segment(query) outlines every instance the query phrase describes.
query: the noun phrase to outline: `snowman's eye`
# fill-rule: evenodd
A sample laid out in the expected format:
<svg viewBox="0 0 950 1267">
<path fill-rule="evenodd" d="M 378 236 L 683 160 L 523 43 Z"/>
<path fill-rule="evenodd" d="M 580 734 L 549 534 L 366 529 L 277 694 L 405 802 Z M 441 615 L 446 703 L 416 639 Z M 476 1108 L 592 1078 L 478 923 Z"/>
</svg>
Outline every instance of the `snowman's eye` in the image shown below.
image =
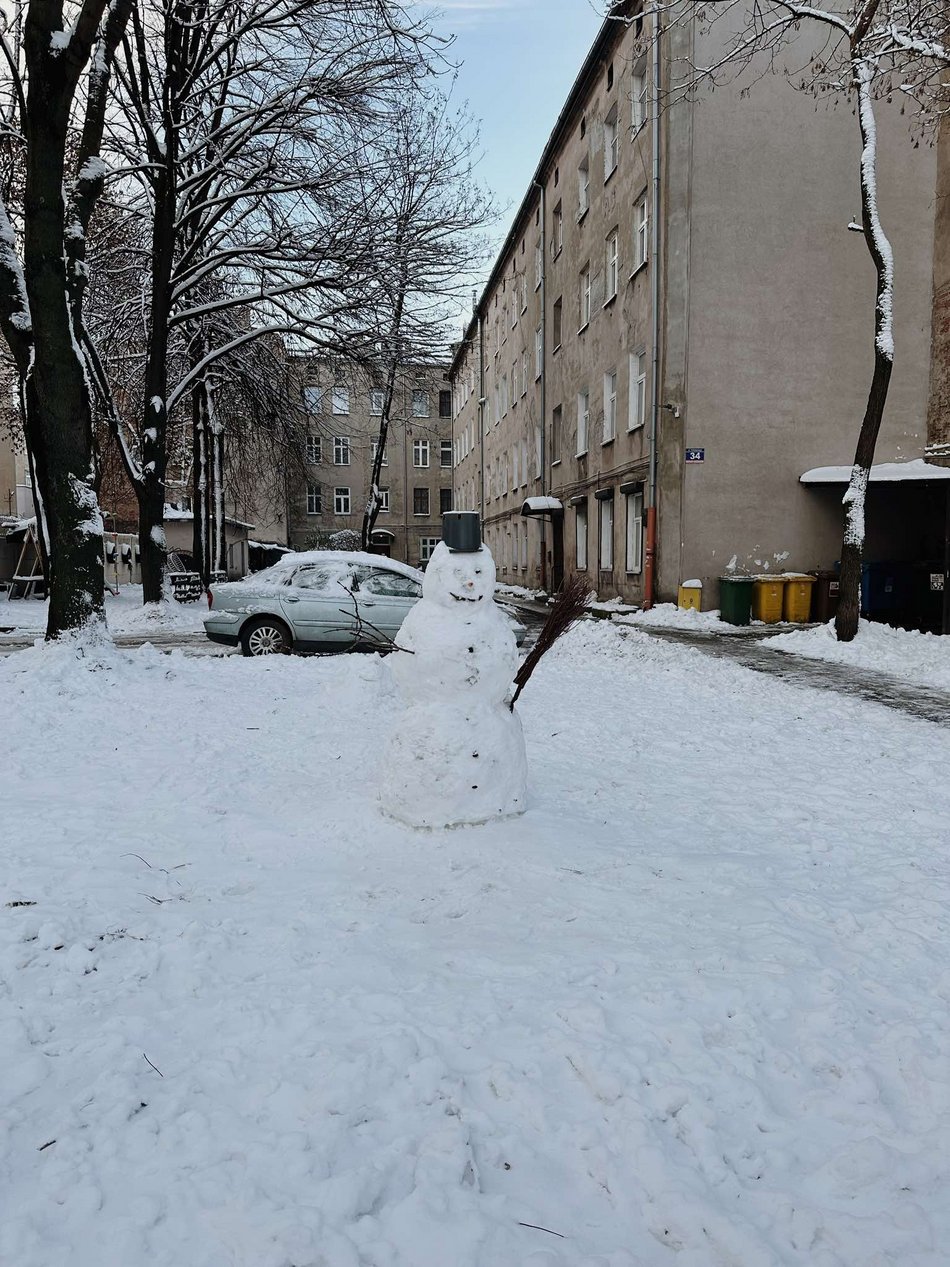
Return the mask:
<svg viewBox="0 0 950 1267">
<path fill-rule="evenodd" d="M 476 569 L 475 571 L 475 575 L 479 576 L 483 573 L 481 573 L 481 569 Z"/>
</svg>

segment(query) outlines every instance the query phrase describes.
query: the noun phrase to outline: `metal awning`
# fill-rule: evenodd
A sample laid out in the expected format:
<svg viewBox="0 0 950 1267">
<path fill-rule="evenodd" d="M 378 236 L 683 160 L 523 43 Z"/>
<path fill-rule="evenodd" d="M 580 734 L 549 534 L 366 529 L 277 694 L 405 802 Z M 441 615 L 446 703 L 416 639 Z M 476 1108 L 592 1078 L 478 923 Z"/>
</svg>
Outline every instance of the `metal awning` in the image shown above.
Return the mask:
<svg viewBox="0 0 950 1267">
<path fill-rule="evenodd" d="M 551 496 L 533 496 L 527 498 L 522 505 L 521 515 L 528 516 L 548 514 L 555 515 L 562 515 L 564 509 L 563 504 L 558 498 Z"/>
<path fill-rule="evenodd" d="M 894 483 L 943 481 L 950 480 L 950 468 L 928 463 L 923 458 L 909 461 L 877 464 L 870 468 L 869 483 Z M 852 466 L 842 465 L 813 468 L 800 475 L 800 483 L 807 485 L 847 484 L 851 479 Z"/>
<path fill-rule="evenodd" d="M 387 541 L 392 542 L 396 541 L 395 533 L 389 530 L 383 529 L 374 529 L 371 535 L 373 542 L 383 542 Z"/>
</svg>

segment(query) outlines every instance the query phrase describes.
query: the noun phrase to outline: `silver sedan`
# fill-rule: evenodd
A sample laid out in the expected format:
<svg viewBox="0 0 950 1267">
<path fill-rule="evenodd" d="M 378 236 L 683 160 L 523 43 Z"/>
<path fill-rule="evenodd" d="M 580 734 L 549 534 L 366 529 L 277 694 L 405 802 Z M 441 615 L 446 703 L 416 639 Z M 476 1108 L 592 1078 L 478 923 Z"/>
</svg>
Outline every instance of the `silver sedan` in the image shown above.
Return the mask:
<svg viewBox="0 0 950 1267">
<path fill-rule="evenodd" d="M 204 622 L 207 636 L 214 641 L 241 648 L 246 656 L 257 656 L 292 652 L 339 652 L 353 650 L 388 651 L 408 611 L 421 598 L 423 573 L 409 566 L 384 557 L 354 552 L 311 551 L 285 555 L 275 566 L 236 582 L 213 585 L 209 592 L 209 613 Z M 525 637 L 524 627 L 512 621 L 519 644 Z"/>
</svg>

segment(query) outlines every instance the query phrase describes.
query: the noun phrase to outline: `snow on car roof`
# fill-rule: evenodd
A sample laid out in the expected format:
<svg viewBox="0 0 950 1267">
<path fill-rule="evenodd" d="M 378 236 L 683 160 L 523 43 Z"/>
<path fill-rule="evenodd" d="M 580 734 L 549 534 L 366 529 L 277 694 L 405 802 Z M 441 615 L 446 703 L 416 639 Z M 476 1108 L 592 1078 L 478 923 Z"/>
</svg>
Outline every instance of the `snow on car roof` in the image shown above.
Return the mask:
<svg viewBox="0 0 950 1267">
<path fill-rule="evenodd" d="M 252 581 L 268 580 L 279 581 L 289 572 L 301 566 L 337 564 L 343 566 L 352 566 L 361 565 L 384 568 L 421 582 L 423 573 L 409 565 L 387 557 L 369 553 L 352 551 L 311 550 L 288 553 L 268 568 L 249 577 Z"/>
</svg>

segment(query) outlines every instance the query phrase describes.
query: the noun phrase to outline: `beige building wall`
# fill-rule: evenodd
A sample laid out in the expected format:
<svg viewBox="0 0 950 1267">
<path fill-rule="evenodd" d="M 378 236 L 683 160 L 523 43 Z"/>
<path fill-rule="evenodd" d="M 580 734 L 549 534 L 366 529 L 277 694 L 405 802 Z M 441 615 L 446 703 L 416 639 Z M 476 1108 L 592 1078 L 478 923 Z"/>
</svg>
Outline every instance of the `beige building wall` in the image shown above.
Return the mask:
<svg viewBox="0 0 950 1267">
<path fill-rule="evenodd" d="M 289 543 L 297 550 L 323 545 L 329 535 L 348 528 L 359 533 L 370 486 L 372 458 L 380 421 L 381 389 L 364 371 L 354 366 L 334 367 L 301 357 L 295 368 L 310 421 L 306 482 L 289 490 Z M 388 494 L 388 509 L 381 511 L 376 524 L 374 548 L 416 567 L 425 563 L 441 535 L 441 514 L 452 507 L 452 451 L 450 390 L 443 366 L 420 366 L 401 371 L 392 406 L 385 462 L 379 487 Z"/>
<path fill-rule="evenodd" d="M 928 455 L 930 459 L 943 465 L 950 465 L 950 119 L 945 115 L 940 124 L 937 143 L 937 186 L 933 265 L 932 345 L 928 415 Z"/>
</svg>

